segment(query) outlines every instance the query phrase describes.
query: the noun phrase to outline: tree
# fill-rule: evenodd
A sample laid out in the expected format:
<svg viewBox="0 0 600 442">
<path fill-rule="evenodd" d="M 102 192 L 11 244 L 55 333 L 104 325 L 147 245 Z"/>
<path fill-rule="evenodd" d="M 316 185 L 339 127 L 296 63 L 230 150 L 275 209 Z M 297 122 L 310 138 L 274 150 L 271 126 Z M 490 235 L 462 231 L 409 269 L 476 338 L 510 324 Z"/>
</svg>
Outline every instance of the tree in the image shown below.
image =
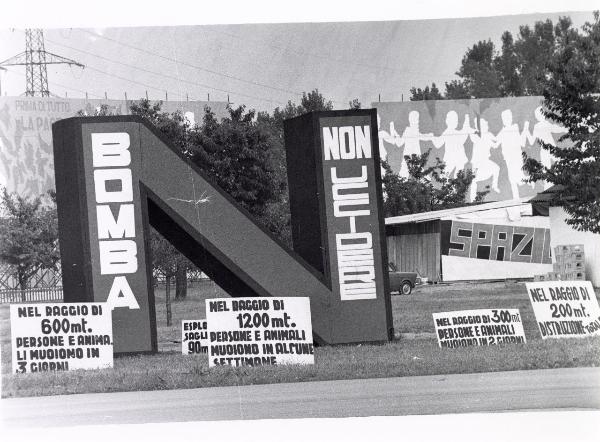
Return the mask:
<svg viewBox="0 0 600 442">
<path fill-rule="evenodd" d="M 356 98 L 349 102 L 349 109 L 354 110 L 362 109 L 361 108 L 362 106 L 358 98 Z"/>
<path fill-rule="evenodd" d="M 556 160 L 549 168 L 538 161 L 525 155 L 524 169 L 529 173 L 529 181 L 543 180 L 557 185 L 552 203 L 562 205 L 569 216 L 566 222 L 578 230 L 600 233 L 600 62 L 600 14 L 596 10 L 593 22 L 587 22 L 580 32 L 571 28 L 564 21 L 557 29 L 557 48 L 549 59 L 543 82 L 544 109 L 543 113 L 546 118 L 565 127 L 569 132 L 560 139 L 565 143 L 559 147 L 540 141 L 542 148 L 550 153 Z"/>
<path fill-rule="evenodd" d="M 445 172 L 445 164 L 437 157 L 434 165 L 428 166 L 430 152 L 429 150 L 420 155 L 414 155 L 404 157 L 408 167 L 409 177 L 405 178 L 394 173 L 387 162 L 382 162 L 386 174 L 382 179 L 386 194 L 384 205 L 384 215 L 387 217 L 431 211 L 463 206 L 469 188 L 474 178 L 472 170 L 459 170 L 454 178 L 449 178 Z M 478 192 L 474 202 L 479 204 L 489 191 Z"/>
<path fill-rule="evenodd" d="M 517 62 L 513 72 L 518 73 L 519 82 L 513 81 L 514 86 L 511 91 L 508 84 L 504 87 L 508 95 L 541 95 L 543 90 L 543 80 L 546 72 L 547 62 L 552 56 L 556 43 L 553 22 L 549 19 L 545 21 L 539 21 L 535 23 L 533 29 L 528 26 L 520 26 L 519 35 L 514 45 L 514 57 Z M 565 26 L 570 27 L 571 23 L 570 19 L 566 18 L 560 18 L 557 29 Z M 502 54 L 505 57 L 510 57 L 507 55 Z"/>
<path fill-rule="evenodd" d="M 467 86 L 464 81 L 454 80 L 445 83 L 445 88 L 446 90 L 444 99 L 450 99 L 454 100 L 463 99 L 467 99 L 472 98 L 469 90 Z"/>
<path fill-rule="evenodd" d="M 509 96 L 538 95 L 542 94 L 547 61 L 556 50 L 558 38 L 571 30 L 572 21 L 567 17 L 561 17 L 555 26 L 551 20 L 539 21 L 531 27 L 527 25 L 521 26 L 515 40 L 510 31 L 505 31 L 501 37 L 502 46 L 500 52 L 497 51 L 492 41 L 480 41 L 467 50 L 456 73 L 459 78 L 446 82 L 444 95 L 426 94 L 426 89 L 410 88 L 415 100 L 485 98 Z"/>
<path fill-rule="evenodd" d="M 202 125 L 190 133 L 188 156 L 199 168 L 210 174 L 219 186 L 235 199 L 238 203 L 256 217 L 260 218 L 264 215 L 267 205 L 278 198 L 277 187 L 273 186 L 275 175 L 271 153 L 271 135 L 260 125 L 256 123 L 254 110 L 247 111 L 243 105 L 235 109 L 229 108 L 229 115 L 218 122 L 211 110 L 206 110 Z"/>
<path fill-rule="evenodd" d="M 287 245 L 292 246 L 290 219 L 289 198 L 287 186 L 287 170 L 285 153 L 283 124 L 284 120 L 298 116 L 311 111 L 318 111 L 333 110 L 333 103 L 325 97 L 316 89 L 308 93 L 304 92 L 299 106 L 289 101 L 283 109 L 277 107 L 271 115 L 266 112 L 258 112 L 256 122 L 268 135 L 270 147 L 269 157 L 272 173 L 272 186 L 276 191 L 277 198 L 266 204 L 263 215 L 259 217 L 259 221 Z M 361 106 L 356 98 L 348 105 L 353 106 Z"/>
<path fill-rule="evenodd" d="M 431 90 L 428 85 L 424 89 L 412 87 L 410 90 L 411 96 L 410 101 L 435 100 L 439 100 L 444 98 L 437 87 L 435 83 L 432 83 Z"/>
<path fill-rule="evenodd" d="M 172 322 L 171 301 L 171 279 L 179 277 L 179 273 L 181 268 L 186 270 L 193 265 L 182 255 L 163 237 L 155 230 L 151 227 L 151 237 L 152 259 L 153 268 L 162 273 L 165 278 L 165 294 L 166 316 L 167 326 L 171 326 Z"/>
<path fill-rule="evenodd" d="M 319 111 L 333 110 L 333 105 L 332 101 L 328 100 L 316 89 L 308 93 L 304 92 L 299 106 L 295 104 L 290 100 L 283 109 L 276 107 L 273 113 L 273 117 L 274 125 L 281 130 L 281 135 L 283 138 L 283 120 L 302 115 L 308 112 Z"/>
<path fill-rule="evenodd" d="M 495 51 L 494 45 L 490 39 L 486 41 L 480 41 L 467 51 L 463 58 L 462 63 L 457 74 L 461 79 L 471 98 L 475 97 L 480 98 L 496 97 L 500 96 L 500 79 L 494 65 Z"/>
<path fill-rule="evenodd" d="M 518 96 L 523 95 L 522 81 L 519 71 L 519 65 L 520 61 L 515 46 L 513 36 L 509 31 L 505 31 L 501 37 L 502 43 L 502 55 L 494 60 L 495 69 L 497 70 L 500 82 L 500 95 L 505 96 L 513 95 Z"/>
<path fill-rule="evenodd" d="M 40 268 L 55 268 L 60 258 L 58 243 L 58 225 L 55 204 L 51 194 L 49 202 L 44 203 L 41 196 L 34 199 L 27 199 L 3 189 L 0 205 L 0 260 L 15 267 L 18 281 L 22 294 L 22 300 L 25 301 L 25 290 L 31 277 Z"/>
</svg>

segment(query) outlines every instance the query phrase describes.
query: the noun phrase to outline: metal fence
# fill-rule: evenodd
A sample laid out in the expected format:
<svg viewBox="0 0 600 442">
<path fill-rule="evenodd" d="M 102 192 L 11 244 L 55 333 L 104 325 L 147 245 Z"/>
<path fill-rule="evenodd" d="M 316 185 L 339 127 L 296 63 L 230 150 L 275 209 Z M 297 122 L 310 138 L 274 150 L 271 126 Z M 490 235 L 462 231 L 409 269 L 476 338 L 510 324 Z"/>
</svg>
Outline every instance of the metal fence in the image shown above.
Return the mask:
<svg viewBox="0 0 600 442">
<path fill-rule="evenodd" d="M 62 275 L 60 262 L 57 262 L 54 268 L 46 268 L 38 267 L 32 274 L 27 282 L 28 288 L 53 288 L 62 285 Z M 11 290 L 19 290 L 19 282 L 15 266 L 0 262 L 0 291 Z"/>
<path fill-rule="evenodd" d="M 63 291 L 62 287 L 52 287 L 50 288 L 35 288 L 27 289 L 23 291 L 19 290 L 0 290 L 0 303 L 14 303 L 37 302 L 52 302 L 54 301 L 63 302 Z"/>
</svg>

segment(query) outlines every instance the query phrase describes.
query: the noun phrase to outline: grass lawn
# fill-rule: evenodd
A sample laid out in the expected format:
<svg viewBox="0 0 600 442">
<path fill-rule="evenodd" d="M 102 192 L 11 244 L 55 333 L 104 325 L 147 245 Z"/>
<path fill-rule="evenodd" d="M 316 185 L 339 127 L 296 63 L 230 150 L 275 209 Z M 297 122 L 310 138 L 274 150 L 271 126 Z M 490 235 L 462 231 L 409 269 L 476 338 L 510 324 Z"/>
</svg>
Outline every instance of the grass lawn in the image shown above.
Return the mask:
<svg viewBox="0 0 600 442">
<path fill-rule="evenodd" d="M 593 366 L 600 366 L 600 338 L 541 340 L 524 284 L 506 283 L 438 285 L 417 288 L 411 296 L 393 296 L 392 301 L 396 337 L 393 342 L 382 345 L 354 345 L 316 348 L 314 366 L 219 367 L 208 370 L 207 355 L 185 356 L 180 354 L 181 320 L 204 318 L 204 299 L 227 296 L 210 281 L 190 288 L 187 300 L 172 303 L 173 325 L 167 328 L 165 316 L 164 290 L 156 290 L 156 305 L 159 346 L 158 355 L 115 358 L 114 369 L 16 375 L 11 372 L 8 306 L 0 306 L 0 344 L 2 348 L 2 397 L 92 392 L 187 388 L 302 381 L 498 371 L 543 368 Z M 528 344 L 449 349 L 439 349 L 434 332 L 432 313 L 438 312 L 480 308 L 520 308 Z"/>
</svg>

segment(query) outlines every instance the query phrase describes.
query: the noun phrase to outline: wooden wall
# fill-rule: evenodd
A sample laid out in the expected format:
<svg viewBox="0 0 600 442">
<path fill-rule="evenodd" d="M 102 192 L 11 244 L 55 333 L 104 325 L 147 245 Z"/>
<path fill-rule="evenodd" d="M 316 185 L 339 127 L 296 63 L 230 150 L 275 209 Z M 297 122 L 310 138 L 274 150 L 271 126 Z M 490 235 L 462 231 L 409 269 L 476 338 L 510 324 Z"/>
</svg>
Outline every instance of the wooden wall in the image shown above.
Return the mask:
<svg viewBox="0 0 600 442">
<path fill-rule="evenodd" d="M 420 223 L 410 223 L 399 225 L 394 225 L 386 226 L 386 235 L 388 251 L 388 259 L 395 264 L 399 271 L 417 271 L 422 277 L 426 277 L 431 281 L 441 281 L 441 267 L 440 220 L 434 220 Z"/>
</svg>

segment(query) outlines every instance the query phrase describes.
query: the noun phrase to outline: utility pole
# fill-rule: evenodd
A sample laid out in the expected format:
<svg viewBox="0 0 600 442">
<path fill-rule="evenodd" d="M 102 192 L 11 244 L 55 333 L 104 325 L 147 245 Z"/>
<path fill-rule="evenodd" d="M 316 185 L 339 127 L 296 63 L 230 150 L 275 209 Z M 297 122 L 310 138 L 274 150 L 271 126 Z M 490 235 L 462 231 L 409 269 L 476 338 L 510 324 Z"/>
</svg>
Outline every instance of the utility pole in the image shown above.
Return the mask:
<svg viewBox="0 0 600 442">
<path fill-rule="evenodd" d="M 76 61 L 45 51 L 43 29 L 26 29 L 26 50 L 23 52 L 1 62 L 0 66 L 26 66 L 26 96 L 33 96 L 50 97 L 50 92 L 48 86 L 47 69 L 47 65 L 52 64 L 65 64 L 72 65 L 84 68 L 84 65 Z"/>
</svg>

